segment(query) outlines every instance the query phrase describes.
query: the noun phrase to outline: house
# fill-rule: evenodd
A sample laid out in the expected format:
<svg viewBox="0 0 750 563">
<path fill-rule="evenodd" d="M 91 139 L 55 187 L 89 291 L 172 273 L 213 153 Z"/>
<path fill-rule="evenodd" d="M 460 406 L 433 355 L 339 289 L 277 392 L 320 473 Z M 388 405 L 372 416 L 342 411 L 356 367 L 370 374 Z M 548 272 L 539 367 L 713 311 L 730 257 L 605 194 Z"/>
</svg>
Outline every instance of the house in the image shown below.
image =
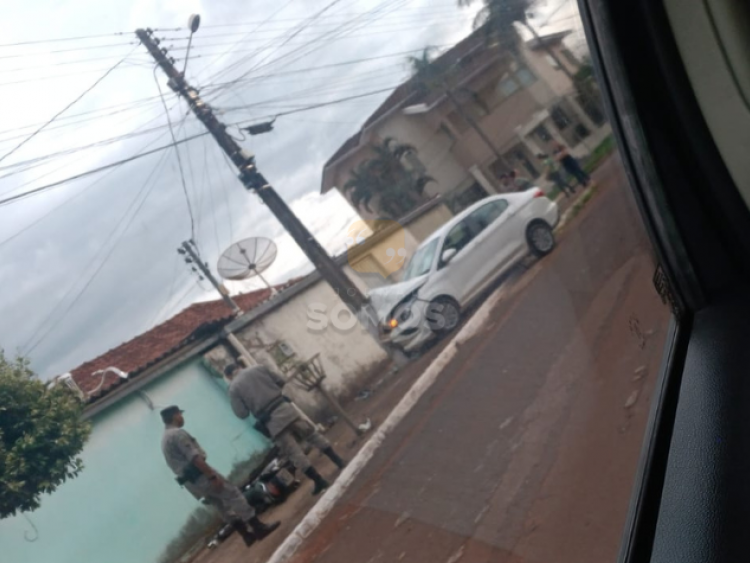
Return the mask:
<svg viewBox="0 0 750 563">
<path fill-rule="evenodd" d="M 72 370 L 68 383 L 78 389 L 86 403 L 85 416 L 93 422 L 93 432 L 82 453 L 85 467 L 79 477 L 62 485 L 55 493 L 42 499 L 42 507 L 33 513 L 3 520 L 0 530 L 3 560 L 66 563 L 97 561 L 109 563 L 156 562 L 172 540 L 178 537 L 190 516 L 206 509 L 177 485 L 164 462 L 159 445 L 163 427 L 158 410 L 176 403 L 186 410 L 187 427 L 205 447 L 210 463 L 226 474 L 245 475 L 258 464 L 270 447 L 269 442 L 252 428 L 252 421 L 237 420 L 230 408 L 221 368 L 238 355 L 226 338 L 232 332 L 256 360 L 288 374 L 295 362 L 319 354 L 327 375 L 325 386 L 339 397 L 357 393 L 364 378 L 385 368 L 388 360 L 381 348 L 359 327 L 341 331 L 334 324 L 323 331 L 308 328 L 308 310 L 312 305 L 337 315 L 340 300 L 316 271 L 309 275 L 275 288 L 277 294 L 265 289 L 234 297 L 244 314 L 236 317 L 222 300 L 194 304 L 167 321 Z M 289 385 L 286 389 L 313 418 L 326 409 L 320 397 Z M 112 371 L 100 373 L 107 368 L 118 368 L 125 378 Z"/>
<path fill-rule="evenodd" d="M 429 195 L 440 195 L 455 213 L 486 195 L 502 191 L 498 180 L 501 175 L 513 169 L 544 184 L 543 169 L 536 155 L 550 152 L 551 143 L 556 141 L 568 146 L 574 156 L 583 157 L 611 132 L 600 111 L 584 111 L 573 83 L 547 52 L 552 49 L 570 74 L 575 73 L 582 64 L 564 47 L 563 40 L 567 33 L 552 34 L 527 42 L 518 39 L 516 51 L 486 46 L 484 30 L 479 29 L 434 60 L 434 65 L 444 70 L 446 84 L 425 89 L 413 78 L 398 86 L 354 134 L 332 155 L 324 166 L 321 189 L 323 193 L 335 188 L 351 201 L 343 187 L 356 166 L 373 156 L 371 147 L 389 138 L 414 146 L 417 152 L 406 156 L 407 165 L 432 177 L 436 181 L 427 185 Z M 364 219 L 378 217 L 377 200 L 372 200 L 373 212 L 357 209 Z"/>
</svg>

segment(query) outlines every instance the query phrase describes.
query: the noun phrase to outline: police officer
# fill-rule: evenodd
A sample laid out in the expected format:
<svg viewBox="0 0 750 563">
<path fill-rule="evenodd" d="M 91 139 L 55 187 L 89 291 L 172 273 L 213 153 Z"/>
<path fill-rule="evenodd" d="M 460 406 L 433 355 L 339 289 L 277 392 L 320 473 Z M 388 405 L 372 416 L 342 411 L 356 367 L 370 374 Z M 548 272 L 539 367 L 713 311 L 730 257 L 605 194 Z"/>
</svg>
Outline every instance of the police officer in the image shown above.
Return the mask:
<svg viewBox="0 0 750 563">
<path fill-rule="evenodd" d="M 192 436 L 183 428 L 184 422 L 183 411 L 176 406 L 169 406 L 161 411 L 161 416 L 165 426 L 162 442 L 162 450 L 167 464 L 177 477 L 177 482 L 182 485 L 196 498 L 216 507 L 226 522 L 230 524 L 241 536 L 248 547 L 258 540 L 262 540 L 279 527 L 280 523 L 276 522 L 269 525 L 260 521 L 238 487 L 229 482 L 206 462 L 206 453 Z"/>
<path fill-rule="evenodd" d="M 319 474 L 303 451 L 299 443 L 304 440 L 318 449 L 328 457 L 341 469 L 346 465 L 333 449 L 327 439 L 321 435 L 311 423 L 300 416 L 299 412 L 282 393 L 286 381 L 277 374 L 264 366 L 255 366 L 241 370 L 235 363 L 225 367 L 225 374 L 231 381 L 229 392 L 232 409 L 239 418 L 246 419 L 251 413 L 256 419 L 256 428 L 267 435 L 275 442 L 282 454 L 286 455 L 296 467 L 314 482 L 313 496 L 328 488 L 329 483 Z"/>
</svg>

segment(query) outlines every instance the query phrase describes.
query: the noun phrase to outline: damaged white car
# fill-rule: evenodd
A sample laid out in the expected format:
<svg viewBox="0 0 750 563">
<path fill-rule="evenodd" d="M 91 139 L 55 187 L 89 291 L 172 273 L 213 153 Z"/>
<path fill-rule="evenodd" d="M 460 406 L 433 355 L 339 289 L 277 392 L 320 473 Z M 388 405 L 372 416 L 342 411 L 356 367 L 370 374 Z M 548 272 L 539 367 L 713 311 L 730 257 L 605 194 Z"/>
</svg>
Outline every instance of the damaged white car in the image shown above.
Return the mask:
<svg viewBox="0 0 750 563">
<path fill-rule="evenodd" d="M 530 253 L 540 257 L 550 253 L 555 247 L 554 228 L 559 220 L 558 205 L 547 198 L 540 188 L 531 188 L 523 192 L 490 196 L 476 203 L 455 217 L 425 240 L 417 249 L 407 265 L 401 282 L 370 291 L 370 299 L 377 313 L 384 338 L 408 352 L 417 350 L 434 336 L 450 332 L 459 324 L 462 312 L 498 277 L 509 270 Z"/>
</svg>

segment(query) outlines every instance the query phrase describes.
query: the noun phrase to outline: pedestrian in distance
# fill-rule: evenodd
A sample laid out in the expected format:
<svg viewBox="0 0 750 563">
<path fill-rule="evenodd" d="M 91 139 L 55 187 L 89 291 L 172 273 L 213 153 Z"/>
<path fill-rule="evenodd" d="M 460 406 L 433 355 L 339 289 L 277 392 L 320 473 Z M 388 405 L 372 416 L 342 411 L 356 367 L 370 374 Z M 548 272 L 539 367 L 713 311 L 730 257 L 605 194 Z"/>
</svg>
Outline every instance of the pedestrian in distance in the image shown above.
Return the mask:
<svg viewBox="0 0 750 563">
<path fill-rule="evenodd" d="M 517 170 L 513 169 L 509 174 L 509 176 L 512 186 L 518 191 L 524 191 L 530 188 L 534 187 L 534 183 L 530 179 L 523 177 L 519 176 Z"/>
<path fill-rule="evenodd" d="M 575 187 L 568 184 L 564 179 L 561 172 L 560 165 L 556 160 L 549 155 L 545 154 L 538 154 L 537 157 L 542 163 L 545 169 L 545 176 L 547 180 L 553 182 L 554 185 L 568 197 L 570 197 L 575 191 Z"/>
<path fill-rule="evenodd" d="M 499 178 L 501 185 L 505 192 L 518 191 L 523 191 L 533 186 L 533 182 L 529 178 L 519 177 L 516 170 L 512 170 L 508 173 L 501 174 Z"/>
<path fill-rule="evenodd" d="M 334 450 L 328 440 L 320 434 L 308 420 L 304 419 L 289 399 L 282 394 L 286 382 L 281 376 L 264 366 L 254 366 L 240 370 L 236 363 L 225 367 L 224 373 L 231 382 L 229 388 L 230 403 L 236 416 L 245 420 L 251 413 L 256 420 L 255 427 L 275 442 L 282 454 L 288 457 L 295 467 L 306 475 L 314 484 L 313 495 L 317 495 L 329 487 L 329 483 L 318 473 L 300 446 L 300 441 L 306 441 L 325 455 L 340 469 L 345 468 L 345 463 Z"/>
<path fill-rule="evenodd" d="M 553 143 L 553 153 L 555 158 L 565 170 L 569 174 L 574 177 L 581 186 L 587 187 L 591 181 L 590 177 L 581 167 L 577 159 L 570 155 L 567 148 L 563 145 L 559 143 Z"/>
<path fill-rule="evenodd" d="M 231 483 L 217 471 L 208 464 L 206 454 L 195 438 L 184 429 L 183 411 L 177 406 L 172 405 L 162 410 L 161 417 L 165 425 L 165 429 L 162 439 L 162 450 L 167 464 L 176 476 L 176 481 L 187 489 L 195 498 L 215 507 L 225 521 L 231 525 L 240 535 L 248 547 L 258 540 L 262 540 L 279 527 L 279 522 L 268 524 L 260 521 L 238 487 Z"/>
</svg>

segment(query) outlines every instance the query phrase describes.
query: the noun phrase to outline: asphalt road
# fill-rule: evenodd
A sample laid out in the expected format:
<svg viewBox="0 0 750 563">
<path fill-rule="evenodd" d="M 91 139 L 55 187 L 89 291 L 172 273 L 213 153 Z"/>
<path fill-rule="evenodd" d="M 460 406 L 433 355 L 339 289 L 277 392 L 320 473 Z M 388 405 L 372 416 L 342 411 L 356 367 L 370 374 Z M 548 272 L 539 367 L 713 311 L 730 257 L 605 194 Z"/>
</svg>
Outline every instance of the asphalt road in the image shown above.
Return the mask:
<svg viewBox="0 0 750 563">
<path fill-rule="evenodd" d="M 533 265 L 493 311 L 483 331 L 461 347 L 456 357 L 369 463 L 344 498 L 305 543 L 295 562 L 512 562 L 529 561 L 571 563 L 614 561 L 619 545 L 669 315 L 650 284 L 653 270 L 649 246 L 616 159 L 610 159 L 596 174 L 601 188 L 581 213 L 565 229 L 553 254 Z"/>
</svg>

